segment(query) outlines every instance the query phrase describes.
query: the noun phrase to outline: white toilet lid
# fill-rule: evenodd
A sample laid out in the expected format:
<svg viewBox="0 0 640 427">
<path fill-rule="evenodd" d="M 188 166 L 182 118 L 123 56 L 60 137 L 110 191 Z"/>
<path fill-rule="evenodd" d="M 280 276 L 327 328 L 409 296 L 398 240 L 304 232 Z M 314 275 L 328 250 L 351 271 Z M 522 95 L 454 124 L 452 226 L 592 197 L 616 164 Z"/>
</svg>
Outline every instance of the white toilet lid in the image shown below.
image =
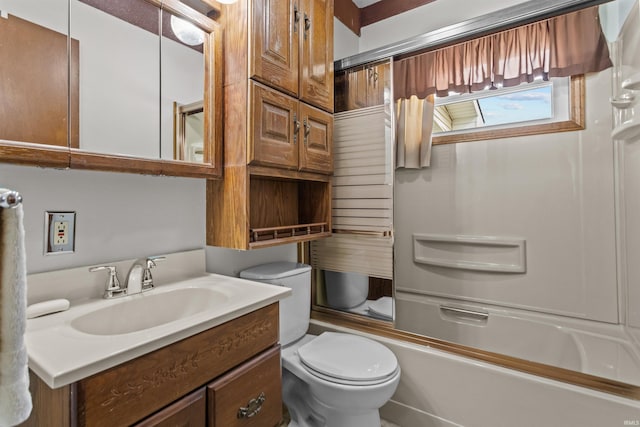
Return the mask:
<svg viewBox="0 0 640 427">
<path fill-rule="evenodd" d="M 329 332 L 325 332 L 298 349 L 298 355 L 301 362 L 312 370 L 331 378 L 353 382 L 367 382 L 383 380 L 391 376 L 397 372 L 398 366 L 396 357 L 388 348 L 372 340 L 367 338 L 349 334 Z"/>
</svg>

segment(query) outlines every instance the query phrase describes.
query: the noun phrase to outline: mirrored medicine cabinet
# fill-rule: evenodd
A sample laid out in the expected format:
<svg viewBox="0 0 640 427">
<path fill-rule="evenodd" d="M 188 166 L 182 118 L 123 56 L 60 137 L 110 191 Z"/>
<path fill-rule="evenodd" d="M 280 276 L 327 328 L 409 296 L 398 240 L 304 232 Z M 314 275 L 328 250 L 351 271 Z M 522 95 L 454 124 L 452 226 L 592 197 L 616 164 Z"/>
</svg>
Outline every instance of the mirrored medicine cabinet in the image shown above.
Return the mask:
<svg viewBox="0 0 640 427">
<path fill-rule="evenodd" d="M 45 2 L 34 0 L 0 0 L 0 56 L 0 161 L 41 166 L 64 167 L 150 174 L 201 177 L 221 176 L 222 129 L 221 110 L 221 28 L 206 14 L 216 12 L 204 3 L 190 2 L 197 10 L 177 0 L 52 0 Z"/>
</svg>

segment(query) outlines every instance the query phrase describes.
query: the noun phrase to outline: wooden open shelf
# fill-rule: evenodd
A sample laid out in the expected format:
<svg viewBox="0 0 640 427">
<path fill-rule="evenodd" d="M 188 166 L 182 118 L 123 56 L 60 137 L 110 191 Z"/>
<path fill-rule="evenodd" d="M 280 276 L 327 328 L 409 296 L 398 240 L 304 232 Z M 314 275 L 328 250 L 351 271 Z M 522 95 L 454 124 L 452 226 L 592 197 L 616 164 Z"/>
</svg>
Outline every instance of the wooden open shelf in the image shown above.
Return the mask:
<svg viewBox="0 0 640 427">
<path fill-rule="evenodd" d="M 248 175 L 243 171 L 241 180 L 245 185 L 234 183 L 232 169 L 226 169 L 224 181 L 208 180 L 207 185 L 207 245 L 240 249 L 255 249 L 277 245 L 307 241 L 331 236 L 331 183 L 329 179 L 310 181 L 306 179 L 286 178 L 282 176 Z"/>
<path fill-rule="evenodd" d="M 315 238 L 328 237 L 331 233 L 328 222 L 315 223 L 286 226 L 271 227 L 250 229 L 250 241 L 249 245 L 251 249 L 280 244 L 291 243 L 310 240 Z"/>
</svg>

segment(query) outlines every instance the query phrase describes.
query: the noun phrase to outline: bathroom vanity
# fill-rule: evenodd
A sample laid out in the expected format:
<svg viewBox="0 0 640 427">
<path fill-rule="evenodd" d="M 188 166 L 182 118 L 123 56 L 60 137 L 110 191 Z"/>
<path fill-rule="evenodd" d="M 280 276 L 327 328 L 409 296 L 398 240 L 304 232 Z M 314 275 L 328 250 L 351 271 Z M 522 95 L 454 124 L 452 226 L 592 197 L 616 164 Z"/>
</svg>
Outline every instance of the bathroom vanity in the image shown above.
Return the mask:
<svg viewBox="0 0 640 427">
<path fill-rule="evenodd" d="M 251 425 L 274 426 L 280 421 L 282 412 L 281 399 L 280 350 L 278 344 L 278 304 L 272 304 L 266 307 L 91 376 L 57 389 L 52 389 L 32 371 L 31 380 L 34 409 L 25 426 L 113 426 L 124 425 L 157 426 L 166 423 L 195 426 L 221 426 L 250 425 L 242 422 L 250 417 L 256 419 Z"/>
<path fill-rule="evenodd" d="M 195 276 L 158 284 L 153 291 L 105 300 L 99 296 L 86 299 L 73 299 L 70 310 L 28 320 L 25 339 L 28 349 L 33 412 L 23 426 L 148 426 L 171 425 L 210 426 L 273 426 L 279 424 L 282 414 L 278 300 L 290 294 L 290 289 L 220 275 L 203 273 Z M 187 271 L 192 259 L 202 258 L 202 251 L 194 251 L 167 258 L 165 270 L 156 273 L 157 277 L 176 275 L 178 263 L 183 271 Z M 43 273 L 31 278 L 36 288 L 48 278 L 49 288 L 64 280 L 73 280 L 87 268 L 79 268 L 63 272 Z M 31 298 L 40 298 L 45 294 L 39 293 Z"/>
</svg>

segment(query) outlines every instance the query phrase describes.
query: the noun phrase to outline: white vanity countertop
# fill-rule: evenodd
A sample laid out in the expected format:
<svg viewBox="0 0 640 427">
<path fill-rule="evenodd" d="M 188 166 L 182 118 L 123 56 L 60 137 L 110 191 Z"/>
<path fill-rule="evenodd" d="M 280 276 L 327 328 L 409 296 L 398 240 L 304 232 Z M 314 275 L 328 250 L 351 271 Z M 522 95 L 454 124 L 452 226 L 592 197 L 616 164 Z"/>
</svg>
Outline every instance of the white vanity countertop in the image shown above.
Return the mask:
<svg viewBox="0 0 640 427">
<path fill-rule="evenodd" d="M 206 274 L 173 284 L 162 285 L 145 293 L 107 300 L 101 299 L 90 299 L 80 303 L 72 303 L 71 308 L 66 311 L 28 320 L 25 338 L 29 357 L 29 366 L 50 388 L 59 388 L 183 339 L 271 304 L 291 294 L 291 289 L 215 274 Z M 225 296 L 225 301 L 214 304 L 212 308 L 166 323 L 133 332 L 107 335 L 99 335 L 82 332 L 71 325 L 73 321 L 86 314 L 127 301 L 146 298 L 152 295 L 183 288 L 209 288 Z"/>
</svg>

